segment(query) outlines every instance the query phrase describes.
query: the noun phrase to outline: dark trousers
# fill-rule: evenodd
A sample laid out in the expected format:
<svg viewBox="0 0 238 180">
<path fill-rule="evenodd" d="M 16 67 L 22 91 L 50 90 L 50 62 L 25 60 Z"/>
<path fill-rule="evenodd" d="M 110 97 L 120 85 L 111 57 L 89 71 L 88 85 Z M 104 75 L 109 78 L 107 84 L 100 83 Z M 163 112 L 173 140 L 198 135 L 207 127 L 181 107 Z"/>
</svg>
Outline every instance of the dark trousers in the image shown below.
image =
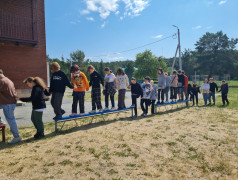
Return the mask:
<svg viewBox="0 0 238 180">
<path fill-rule="evenodd" d="M 109 106 L 109 94 L 105 94 L 105 107 L 108 108 Z M 112 107 L 115 107 L 114 96 L 115 95 L 110 95 L 110 98 Z"/>
<path fill-rule="evenodd" d="M 101 89 L 99 88 L 93 88 L 91 92 L 92 104 L 92 110 L 96 110 L 96 106 L 97 108 L 98 109 L 102 109 L 101 100 Z"/>
<path fill-rule="evenodd" d="M 54 110 L 54 112 L 56 115 L 56 117 L 62 117 L 62 112 L 64 112 L 64 110 L 60 107 L 62 106 L 62 102 L 64 94 L 65 93 L 61 93 L 55 92 L 56 93 L 52 93 L 51 104 Z"/>
<path fill-rule="evenodd" d="M 215 103 L 215 92 L 210 92 L 209 97 L 209 103 L 211 103 L 211 97 L 213 99 L 213 103 Z"/>
<path fill-rule="evenodd" d="M 185 100 L 188 100 L 188 87 L 183 87 L 183 91 L 182 98 L 183 100 L 185 95 Z"/>
<path fill-rule="evenodd" d="M 80 113 L 84 113 L 84 100 L 85 92 L 73 92 L 73 100 L 72 109 L 72 113 L 77 113 L 77 105 L 79 102 L 79 107 Z"/>
<path fill-rule="evenodd" d="M 161 98 L 162 102 L 164 101 L 164 89 L 158 89 L 158 101 L 159 103 Z"/>
<path fill-rule="evenodd" d="M 134 108 L 135 116 L 137 116 L 137 98 L 139 98 L 139 96 L 137 95 L 133 95 L 131 96 L 132 100 L 132 105 L 134 105 Z"/>
<path fill-rule="evenodd" d="M 43 113 L 44 112 L 40 112 L 33 110 L 32 109 L 31 119 L 33 124 L 37 131 L 37 134 L 44 134 L 44 127 L 42 119 Z"/>
<path fill-rule="evenodd" d="M 150 103 L 150 99 L 141 99 L 141 103 L 140 101 L 141 108 L 144 114 L 148 114 L 148 107 Z M 145 103 L 145 108 L 144 106 Z"/>
<path fill-rule="evenodd" d="M 191 95 L 193 103 L 193 106 L 195 104 L 194 101 L 196 97 L 196 105 L 198 105 L 198 93 L 195 93 Z"/>
<path fill-rule="evenodd" d="M 170 99 L 177 99 L 177 87 L 170 87 Z"/>
<path fill-rule="evenodd" d="M 118 109 L 122 109 L 126 108 L 125 103 L 125 99 L 126 89 L 120 89 L 118 92 Z"/>
<path fill-rule="evenodd" d="M 157 100 L 151 100 L 151 114 L 154 114 L 155 112 L 155 101 Z"/>
<path fill-rule="evenodd" d="M 227 94 L 223 93 L 222 94 L 222 101 L 224 106 L 226 101 L 227 103 L 228 105 L 229 103 L 229 101 L 227 97 Z"/>
</svg>

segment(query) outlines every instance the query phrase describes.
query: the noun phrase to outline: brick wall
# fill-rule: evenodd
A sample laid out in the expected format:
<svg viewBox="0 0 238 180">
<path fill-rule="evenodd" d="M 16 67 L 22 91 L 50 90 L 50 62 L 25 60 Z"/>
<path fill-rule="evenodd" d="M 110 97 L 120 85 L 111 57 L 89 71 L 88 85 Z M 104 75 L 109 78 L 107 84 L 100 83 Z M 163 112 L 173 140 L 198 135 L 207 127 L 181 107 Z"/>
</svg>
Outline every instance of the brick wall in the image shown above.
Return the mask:
<svg viewBox="0 0 238 180">
<path fill-rule="evenodd" d="M 38 76 L 43 78 L 47 83 L 47 75 L 46 52 L 45 27 L 44 1 L 45 0 L 0 0 L 0 8 L 6 12 L 13 13 L 19 16 L 26 17 L 30 17 L 34 16 L 37 21 L 37 36 L 38 42 L 36 46 L 31 45 L 33 44 L 21 43 L 20 42 L 18 46 L 15 42 L 5 41 L 0 41 L 0 68 L 3 69 L 5 76 L 9 77 L 14 83 L 17 89 L 25 89 L 27 88 L 22 82 L 26 77 L 33 76 L 33 77 Z M 34 1 L 36 9 L 32 15 L 32 1 Z"/>
</svg>

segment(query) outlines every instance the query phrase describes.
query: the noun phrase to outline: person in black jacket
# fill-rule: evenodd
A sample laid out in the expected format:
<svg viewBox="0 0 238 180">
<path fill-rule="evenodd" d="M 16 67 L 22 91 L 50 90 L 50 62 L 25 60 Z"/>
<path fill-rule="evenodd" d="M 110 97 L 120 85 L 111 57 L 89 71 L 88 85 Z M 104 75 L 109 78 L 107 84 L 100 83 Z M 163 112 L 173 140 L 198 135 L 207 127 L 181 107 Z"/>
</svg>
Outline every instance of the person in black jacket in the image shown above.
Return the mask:
<svg viewBox="0 0 238 180">
<path fill-rule="evenodd" d="M 38 139 L 44 137 L 44 127 L 42 119 L 43 113 L 46 109 L 46 106 L 44 98 L 44 94 L 49 96 L 50 95 L 46 89 L 46 86 L 44 82 L 41 78 L 37 77 L 33 78 L 34 77 L 28 77 L 28 78 L 24 80 L 24 82 L 28 87 L 32 88 L 31 96 L 27 98 L 20 98 L 20 100 L 24 102 L 28 102 L 31 101 L 32 103 L 33 108 L 31 116 L 31 119 L 37 131 L 37 132 L 34 136 L 35 139 Z"/>
<path fill-rule="evenodd" d="M 183 88 L 185 84 L 185 79 L 184 75 L 183 75 L 181 70 L 178 70 L 178 76 L 177 74 L 178 78 L 178 93 L 179 101 L 183 100 L 182 99 L 183 92 Z"/>
<path fill-rule="evenodd" d="M 191 93 L 192 100 L 193 102 L 193 107 L 195 105 L 194 100 L 196 97 L 196 106 L 198 106 L 198 93 L 202 93 L 200 92 L 200 88 L 197 84 L 196 80 L 192 82 L 194 83 L 193 84 L 190 91 Z"/>
<path fill-rule="evenodd" d="M 50 87 L 49 92 L 52 94 L 51 103 L 52 106 L 56 115 L 53 119 L 56 120 L 62 118 L 62 115 L 66 112 L 61 108 L 65 89 L 66 85 L 67 86 L 72 89 L 74 88 L 69 81 L 67 77 L 64 72 L 60 70 L 60 66 L 57 62 L 53 62 L 51 65 L 51 72 L 53 73 L 51 79 L 50 83 Z"/>
<path fill-rule="evenodd" d="M 224 79 L 222 82 L 221 89 L 218 91 L 222 93 L 222 98 L 223 106 L 225 106 L 225 103 L 226 101 L 228 106 L 229 105 L 229 101 L 227 97 L 228 95 L 229 88 L 228 85 Z"/>
<path fill-rule="evenodd" d="M 209 79 L 210 83 L 209 81 L 210 87 L 209 100 L 209 104 L 208 105 L 212 104 L 211 103 L 211 96 L 213 100 L 213 105 L 215 105 L 215 92 L 218 91 L 218 87 L 216 83 L 215 83 L 213 78 L 211 78 Z"/>
<path fill-rule="evenodd" d="M 137 116 L 137 97 L 138 99 L 141 95 L 142 98 L 143 94 L 143 91 L 140 84 L 136 82 L 136 78 L 132 77 L 131 80 L 131 85 L 129 87 L 131 90 L 132 106 L 130 107 L 134 107 L 135 115 L 136 118 Z"/>
<path fill-rule="evenodd" d="M 89 86 L 92 86 L 91 94 L 92 104 L 92 111 L 88 112 L 91 113 L 96 113 L 96 106 L 99 111 L 99 112 L 103 112 L 102 106 L 101 103 L 101 89 L 100 85 L 104 86 L 104 84 L 103 80 L 101 76 L 95 69 L 92 65 L 89 65 L 87 71 L 88 72 L 90 73 L 90 79 Z"/>
</svg>

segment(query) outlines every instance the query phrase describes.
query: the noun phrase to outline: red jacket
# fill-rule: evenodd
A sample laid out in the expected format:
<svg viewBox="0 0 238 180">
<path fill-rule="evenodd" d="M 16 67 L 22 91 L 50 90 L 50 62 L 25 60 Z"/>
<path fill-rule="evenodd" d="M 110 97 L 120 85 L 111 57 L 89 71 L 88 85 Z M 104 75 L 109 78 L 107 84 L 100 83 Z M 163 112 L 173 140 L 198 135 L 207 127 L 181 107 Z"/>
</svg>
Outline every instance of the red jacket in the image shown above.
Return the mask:
<svg viewBox="0 0 238 180">
<path fill-rule="evenodd" d="M 184 74 L 185 79 L 185 83 L 184 87 L 188 87 L 188 77 L 185 75 Z"/>
</svg>

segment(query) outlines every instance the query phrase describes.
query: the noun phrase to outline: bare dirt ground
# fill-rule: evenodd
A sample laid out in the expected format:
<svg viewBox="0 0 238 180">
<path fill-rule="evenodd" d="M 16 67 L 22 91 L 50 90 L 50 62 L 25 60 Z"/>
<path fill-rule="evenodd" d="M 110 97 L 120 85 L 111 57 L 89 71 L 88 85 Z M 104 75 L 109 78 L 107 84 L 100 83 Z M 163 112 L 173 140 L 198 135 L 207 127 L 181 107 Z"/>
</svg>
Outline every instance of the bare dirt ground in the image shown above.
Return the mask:
<svg viewBox="0 0 238 180">
<path fill-rule="evenodd" d="M 169 110 L 171 107 L 161 109 L 158 115 L 145 118 L 140 118 L 130 121 L 129 114 L 121 114 L 120 117 L 111 114 L 106 121 L 101 121 L 99 118 L 90 125 L 85 120 L 79 127 L 75 127 L 73 122 L 67 123 L 64 131 L 56 135 L 54 133 L 54 128 L 52 123 L 46 124 L 46 138 L 35 142 L 31 137 L 34 133 L 34 128 L 30 127 L 22 127 L 20 131 L 25 140 L 21 143 L 15 146 L 0 143 L 0 179 L 63 179 L 67 180 L 72 179 L 140 179 L 233 179 L 238 179 L 238 110 L 213 107 L 195 107 L 185 108 L 181 105 L 179 109 Z M 8 131 L 8 139 L 10 139 L 10 134 Z"/>
</svg>

